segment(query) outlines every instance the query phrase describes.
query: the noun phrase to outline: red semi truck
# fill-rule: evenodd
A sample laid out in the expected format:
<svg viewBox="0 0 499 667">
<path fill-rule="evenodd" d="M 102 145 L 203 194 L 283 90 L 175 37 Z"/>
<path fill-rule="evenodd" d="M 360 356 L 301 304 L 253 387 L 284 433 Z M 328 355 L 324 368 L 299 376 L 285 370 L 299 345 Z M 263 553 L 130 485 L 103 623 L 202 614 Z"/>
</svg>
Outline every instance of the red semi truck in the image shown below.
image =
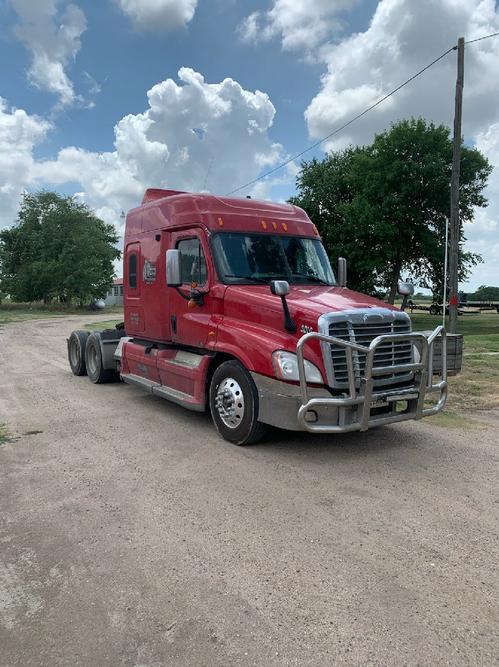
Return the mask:
<svg viewBox="0 0 499 667">
<path fill-rule="evenodd" d="M 430 333 L 412 333 L 409 315 L 376 299 L 346 288 L 346 261 L 341 257 L 335 277 L 317 230 L 304 211 L 296 206 L 246 199 L 148 189 L 141 206 L 128 212 L 124 243 L 124 325 L 99 332 L 73 331 L 68 341 L 68 359 L 74 375 L 87 375 L 94 384 L 118 379 L 196 411 L 209 409 L 218 432 L 228 441 L 241 445 L 258 441 L 268 425 L 293 430 L 328 433 L 353 431 L 434 414 L 443 408 L 447 393 L 445 332 L 441 326 Z M 433 361 L 433 348 L 439 338 L 440 368 Z M 411 293 L 410 286 L 402 283 L 401 293 Z"/>
</svg>

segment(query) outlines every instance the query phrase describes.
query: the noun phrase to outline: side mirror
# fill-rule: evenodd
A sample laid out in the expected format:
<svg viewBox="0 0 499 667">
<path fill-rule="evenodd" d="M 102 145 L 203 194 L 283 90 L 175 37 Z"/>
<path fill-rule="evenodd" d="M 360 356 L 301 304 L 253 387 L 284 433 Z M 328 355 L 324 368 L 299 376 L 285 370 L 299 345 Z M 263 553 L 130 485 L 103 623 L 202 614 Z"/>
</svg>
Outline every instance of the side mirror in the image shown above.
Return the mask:
<svg viewBox="0 0 499 667">
<path fill-rule="evenodd" d="M 283 280 L 274 280 L 270 282 L 270 289 L 273 294 L 282 297 L 288 295 L 290 291 L 290 287 L 288 282 Z"/>
<path fill-rule="evenodd" d="M 290 287 L 288 282 L 284 280 L 274 280 L 270 282 L 270 289 L 273 294 L 280 297 L 282 304 L 284 315 L 284 329 L 290 333 L 296 333 L 297 327 L 290 314 L 289 308 L 285 297 L 290 293 Z"/>
<path fill-rule="evenodd" d="M 337 267 L 337 282 L 340 287 L 345 287 L 347 283 L 347 261 L 344 257 L 339 257 Z"/>
<path fill-rule="evenodd" d="M 398 291 L 399 295 L 404 296 L 410 296 L 414 294 L 414 286 L 412 283 L 406 282 L 399 282 L 398 285 Z"/>
<path fill-rule="evenodd" d="M 170 249 L 166 251 L 166 282 L 169 287 L 177 287 L 182 285 L 180 266 L 180 251 L 177 249 Z"/>
</svg>

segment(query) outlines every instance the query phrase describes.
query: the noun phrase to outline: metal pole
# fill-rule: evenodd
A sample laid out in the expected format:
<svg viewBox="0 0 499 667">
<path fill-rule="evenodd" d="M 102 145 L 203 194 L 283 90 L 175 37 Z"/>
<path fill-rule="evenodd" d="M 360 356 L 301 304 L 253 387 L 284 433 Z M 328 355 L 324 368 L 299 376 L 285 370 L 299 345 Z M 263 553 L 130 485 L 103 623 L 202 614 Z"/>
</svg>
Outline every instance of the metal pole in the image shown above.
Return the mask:
<svg viewBox="0 0 499 667">
<path fill-rule="evenodd" d="M 459 255 L 460 232 L 459 201 L 460 162 L 461 152 L 462 103 L 464 82 L 464 38 L 460 36 L 457 47 L 457 74 L 455 100 L 454 133 L 453 140 L 453 152 L 451 182 L 450 223 L 449 258 L 449 333 L 457 333 L 458 287 Z"/>
</svg>

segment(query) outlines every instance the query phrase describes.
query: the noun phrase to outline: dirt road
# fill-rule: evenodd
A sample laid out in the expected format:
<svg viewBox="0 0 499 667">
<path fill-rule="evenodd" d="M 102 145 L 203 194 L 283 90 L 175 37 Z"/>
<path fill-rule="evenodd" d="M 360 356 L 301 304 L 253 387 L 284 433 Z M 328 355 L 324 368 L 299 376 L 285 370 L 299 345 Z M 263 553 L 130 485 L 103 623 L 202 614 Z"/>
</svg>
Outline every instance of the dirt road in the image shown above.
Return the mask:
<svg viewBox="0 0 499 667">
<path fill-rule="evenodd" d="M 187 411 L 122 384 L 94 386 L 85 378 L 72 377 L 66 359 L 65 336 L 92 317 L 5 325 L 0 331 L 0 423 L 6 423 L 13 439 L 0 446 L 0 665 L 127 665 L 155 667 L 162 665 L 497 665 L 499 661 L 499 441 L 496 425 L 464 431 L 443 429 L 423 422 L 387 427 L 365 434 L 321 438 L 274 431 L 265 444 L 242 449 L 220 441 L 207 417 Z"/>
</svg>

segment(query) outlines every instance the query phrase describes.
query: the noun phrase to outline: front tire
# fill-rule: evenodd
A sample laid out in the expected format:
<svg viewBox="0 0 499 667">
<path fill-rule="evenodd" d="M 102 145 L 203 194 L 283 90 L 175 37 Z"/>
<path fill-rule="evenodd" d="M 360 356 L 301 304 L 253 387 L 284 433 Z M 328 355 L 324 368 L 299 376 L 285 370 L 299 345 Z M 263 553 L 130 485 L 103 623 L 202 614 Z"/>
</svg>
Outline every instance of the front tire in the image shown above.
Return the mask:
<svg viewBox="0 0 499 667">
<path fill-rule="evenodd" d="M 98 336 L 94 334 L 90 334 L 87 340 L 86 347 L 85 357 L 87 373 L 90 380 L 96 384 L 112 382 L 116 377 L 116 372 L 113 370 L 103 368 L 102 355 Z"/>
<path fill-rule="evenodd" d="M 240 362 L 231 360 L 223 363 L 216 369 L 211 380 L 209 398 L 211 414 L 215 425 L 219 433 L 225 440 L 238 445 L 247 445 L 255 443 L 263 437 L 268 427 L 257 420 L 258 412 L 258 393 L 252 377 Z"/>
</svg>

